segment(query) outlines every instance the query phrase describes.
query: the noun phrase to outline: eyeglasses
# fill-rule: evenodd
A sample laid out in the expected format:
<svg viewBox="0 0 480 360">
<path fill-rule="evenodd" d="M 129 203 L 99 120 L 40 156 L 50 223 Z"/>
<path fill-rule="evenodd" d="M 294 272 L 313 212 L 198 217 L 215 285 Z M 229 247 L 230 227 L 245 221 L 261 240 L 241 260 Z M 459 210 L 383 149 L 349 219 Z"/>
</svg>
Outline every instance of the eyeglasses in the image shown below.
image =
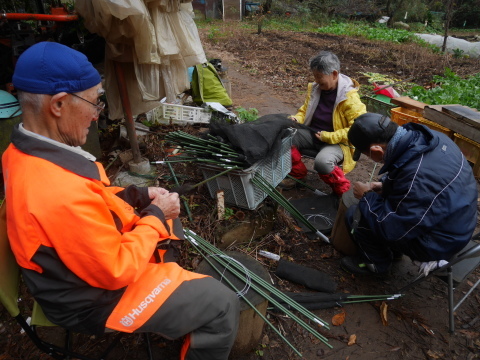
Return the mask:
<svg viewBox="0 0 480 360">
<path fill-rule="evenodd" d="M 73 93 L 71 93 L 69 94 L 80 99 L 92 105 L 96 108 L 97 115 L 98 115 L 103 111 L 105 107 L 105 103 L 99 99 L 97 103 L 97 104 L 91 102 Z"/>
</svg>

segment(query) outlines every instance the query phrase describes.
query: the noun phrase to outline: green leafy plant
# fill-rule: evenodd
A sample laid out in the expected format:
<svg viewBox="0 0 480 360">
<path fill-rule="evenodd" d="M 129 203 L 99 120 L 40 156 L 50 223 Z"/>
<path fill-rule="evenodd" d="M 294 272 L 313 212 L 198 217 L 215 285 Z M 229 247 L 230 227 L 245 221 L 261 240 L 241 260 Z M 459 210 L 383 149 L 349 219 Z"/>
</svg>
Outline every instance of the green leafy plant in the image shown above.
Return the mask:
<svg viewBox="0 0 480 360">
<path fill-rule="evenodd" d="M 235 109 L 238 113 L 238 117 L 244 122 L 250 122 L 255 120 L 258 119 L 258 110 L 255 108 L 249 108 L 248 110 L 242 107 L 239 107 Z"/>
<path fill-rule="evenodd" d="M 454 73 L 451 69 L 447 68 L 443 76 L 439 76 L 437 75 L 433 77 L 433 82 L 437 86 L 430 88 L 426 88 L 422 86 L 415 86 L 408 92 L 403 95 L 405 95 L 428 104 L 459 104 L 480 110 L 480 98 L 478 95 L 480 92 L 480 72 L 474 75 L 464 79 Z"/>
<path fill-rule="evenodd" d="M 322 33 L 329 33 L 338 35 L 357 36 L 365 37 L 370 40 L 379 40 L 397 43 L 416 42 L 418 38 L 412 33 L 406 30 L 389 28 L 384 24 L 374 24 L 362 22 L 340 22 L 332 21 L 329 25 L 318 28 L 316 31 Z"/>
<path fill-rule="evenodd" d="M 149 121 L 149 120 L 145 118 L 141 120 L 141 123 L 146 126 L 149 127 L 149 128 L 154 126 L 155 124 L 155 122 L 153 121 Z"/>
<path fill-rule="evenodd" d="M 416 84 L 408 82 L 399 82 L 402 80 L 391 76 L 378 73 L 368 72 L 361 72 L 362 75 L 366 76 L 369 83 L 371 84 L 375 83 L 381 87 L 388 85 L 395 84 L 393 87 L 398 93 L 402 93 L 406 91 Z M 371 95 L 374 88 L 374 85 L 368 86 L 363 86 L 359 89 L 362 95 Z"/>
<path fill-rule="evenodd" d="M 464 51 L 458 48 L 453 50 L 453 57 L 456 58 L 460 58 L 464 56 Z"/>
<path fill-rule="evenodd" d="M 255 351 L 256 355 L 262 357 L 263 357 L 264 353 L 263 349 L 267 347 L 266 346 L 265 344 L 259 344 L 259 346 L 260 348 Z"/>
<path fill-rule="evenodd" d="M 224 219 L 227 220 L 228 220 L 234 216 L 235 212 L 233 209 L 227 207 L 225 208 Z"/>
</svg>

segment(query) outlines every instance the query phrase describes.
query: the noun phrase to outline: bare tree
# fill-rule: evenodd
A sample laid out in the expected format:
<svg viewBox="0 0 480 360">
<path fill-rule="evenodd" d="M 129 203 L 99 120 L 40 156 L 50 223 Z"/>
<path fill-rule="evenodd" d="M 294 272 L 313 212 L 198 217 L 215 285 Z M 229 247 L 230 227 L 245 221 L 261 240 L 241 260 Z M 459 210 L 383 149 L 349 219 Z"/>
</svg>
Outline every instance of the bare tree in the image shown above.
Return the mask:
<svg viewBox="0 0 480 360">
<path fill-rule="evenodd" d="M 399 10 L 403 8 L 406 1 L 407 0 L 386 0 L 386 12 L 389 19 L 387 25 L 392 26 L 396 14 Z"/>
<path fill-rule="evenodd" d="M 448 36 L 448 32 L 453 13 L 454 0 L 449 0 L 447 9 L 446 14 L 445 23 L 445 28 L 444 39 L 442 47 L 442 52 L 445 52 L 446 48 L 446 45 Z"/>
</svg>

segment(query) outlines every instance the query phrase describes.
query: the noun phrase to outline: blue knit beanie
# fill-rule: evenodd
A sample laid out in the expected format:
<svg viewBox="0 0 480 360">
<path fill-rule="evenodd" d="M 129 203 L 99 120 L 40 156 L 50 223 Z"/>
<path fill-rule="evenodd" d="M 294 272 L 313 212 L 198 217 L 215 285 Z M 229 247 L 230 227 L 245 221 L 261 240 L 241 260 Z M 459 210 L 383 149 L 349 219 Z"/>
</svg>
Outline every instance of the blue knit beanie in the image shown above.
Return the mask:
<svg viewBox="0 0 480 360">
<path fill-rule="evenodd" d="M 24 52 L 20 56 L 16 64 L 13 76 L 13 83 L 16 89 L 30 93 L 54 95 L 61 92 L 74 93 L 83 91 L 97 85 L 101 82 L 101 78 L 98 72 L 88 60 L 85 55 L 73 49 L 61 44 L 53 42 L 40 42 L 30 47 Z"/>
</svg>

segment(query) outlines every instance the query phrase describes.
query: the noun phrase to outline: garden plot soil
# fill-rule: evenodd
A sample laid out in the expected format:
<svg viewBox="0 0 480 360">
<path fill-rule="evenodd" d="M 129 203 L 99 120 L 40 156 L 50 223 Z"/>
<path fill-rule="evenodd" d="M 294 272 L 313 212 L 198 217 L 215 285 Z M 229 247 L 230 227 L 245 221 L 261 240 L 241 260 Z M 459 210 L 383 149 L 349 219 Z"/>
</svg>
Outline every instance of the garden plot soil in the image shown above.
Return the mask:
<svg viewBox="0 0 480 360">
<path fill-rule="evenodd" d="M 234 105 L 246 108 L 258 108 L 260 115 L 282 112 L 293 114 L 303 104 L 307 82 L 313 81 L 308 68 L 308 59 L 320 50 L 330 50 L 338 55 L 342 63 L 342 72 L 356 79 L 363 85 L 368 85 L 367 78 L 361 73 L 368 72 L 380 73 L 401 80 L 413 78 L 416 83 L 428 84 L 434 74 L 442 76 L 445 66 L 462 75 L 471 75 L 479 71 L 478 61 L 435 55 L 416 45 L 395 45 L 337 36 L 269 31 L 260 35 L 243 33 L 234 40 L 207 44 L 206 50 L 208 58 L 220 58 L 229 69 L 228 76 L 231 82 Z M 388 303 L 388 325 L 383 325 L 378 304 L 352 304 L 339 308 L 315 311 L 321 318 L 330 321 L 335 314 L 346 312 L 345 322 L 324 332 L 334 349 L 329 349 L 290 321 L 278 318 L 276 320 L 306 359 L 478 359 L 480 352 L 480 326 L 478 321 L 471 324 L 472 320 L 478 319 L 480 306 L 480 293 L 478 289 L 456 313 L 457 334 L 451 336 L 448 331 L 446 292 L 443 282 L 431 281 L 413 288 L 404 298 Z M 340 254 L 321 241 L 312 241 L 286 236 L 281 239 L 286 243 L 276 247 L 289 259 L 301 264 L 313 267 L 333 276 L 339 285 L 338 291 L 354 294 L 389 294 L 400 288 L 416 275 L 416 269 L 407 258 L 395 264 L 391 277 L 382 280 L 348 275 L 339 268 Z M 285 359 L 296 358 L 271 330 L 266 330 L 262 348 L 263 356 L 252 354 L 241 359 Z M 347 177 L 352 181 L 368 181 L 375 165 L 372 161 L 362 156 L 356 167 Z M 321 190 L 328 192 L 328 188 L 312 172 L 307 175 L 307 182 Z M 285 191 L 284 196 L 295 198 L 308 196 L 309 189 Z M 305 290 L 276 278 L 283 289 L 301 291 Z M 475 282 L 480 275 L 479 271 L 471 275 L 468 282 Z M 348 346 L 348 338 L 356 334 L 356 344 Z"/>
<path fill-rule="evenodd" d="M 441 75 L 446 65 L 461 75 L 468 75 L 478 71 L 478 63 L 468 59 L 455 59 L 449 56 L 434 55 L 415 45 L 393 45 L 350 38 L 325 35 L 268 31 L 260 35 L 240 31 L 227 27 L 221 31 L 237 31 L 236 36 L 230 40 L 210 42 L 205 33 L 201 32 L 208 58 L 220 58 L 228 69 L 227 76 L 230 81 L 234 107 L 257 108 L 261 115 L 276 113 L 294 114 L 304 100 L 307 82 L 312 81 L 307 64 L 308 59 L 319 50 L 326 49 L 336 52 L 342 62 L 342 71 L 366 85 L 367 79 L 361 72 L 382 73 L 402 80 L 414 77 L 418 83 L 428 83 L 433 74 Z M 332 350 L 290 320 L 272 313 L 270 319 L 302 354 L 304 359 L 345 359 L 353 360 L 390 359 L 479 359 L 480 349 L 480 290 L 476 290 L 455 314 L 457 332 L 453 336 L 448 333 L 448 316 L 445 285 L 435 278 L 410 290 L 404 298 L 389 302 L 386 312 L 388 324 L 384 324 L 380 315 L 380 303 L 350 304 L 340 307 L 314 311 L 318 316 L 330 323 L 334 315 L 345 312 L 345 322 L 328 330 L 319 329 L 329 340 Z M 381 279 L 348 275 L 338 266 L 342 255 L 329 245 L 318 240 L 310 240 L 300 233 L 291 219 L 280 210 L 273 230 L 269 234 L 248 244 L 237 244 L 234 249 L 254 255 L 261 249 L 281 254 L 286 259 L 314 268 L 331 275 L 338 284 L 338 291 L 353 294 L 392 294 L 416 276 L 416 269 L 407 258 L 395 264 L 391 277 Z M 191 205 L 193 222 L 189 222 L 185 213 L 182 214 L 185 225 L 211 241 L 217 241 L 219 231 L 256 212 L 233 208 L 234 216 L 228 221 L 216 221 L 214 202 L 208 194 L 206 187 L 202 187 L 187 197 Z M 41 355 L 13 323 L 8 321 L 5 312 L 0 310 L 0 359 L 48 359 L 46 355 Z M 279 360 L 300 358 L 272 331 L 266 327 L 257 347 L 247 354 L 231 356 L 237 360 Z M 140 337 L 125 337 L 112 355 L 111 359 L 147 359 Z M 155 357 L 166 360 L 177 359 L 181 342 L 152 337 Z M 353 171 L 346 176 L 352 181 L 368 181 L 375 164 L 363 156 Z M 164 153 L 155 135 L 150 135 L 142 143 L 143 152 L 152 160 L 160 159 Z M 83 336 L 77 339 L 83 350 L 95 353 L 105 340 Z M 175 171 L 192 182 L 199 182 L 202 174 L 190 166 L 175 165 Z M 185 246 L 182 266 L 194 269 L 200 260 Z M 306 289 L 273 276 L 276 286 L 285 291 L 306 291 Z M 286 197 L 297 198 L 310 196 L 309 189 L 295 189 L 283 192 Z M 308 173 L 307 182 L 318 189 L 330 192 L 314 173 Z M 160 186 L 167 186 L 168 169 L 159 166 Z M 480 275 L 479 271 L 470 275 L 468 283 L 476 282 Z M 259 258 L 270 271 L 276 269 L 274 264 Z M 173 129 L 162 127 L 154 130 L 161 134 Z M 180 128 L 193 133 L 201 130 L 196 128 Z M 116 170 L 112 165 L 109 175 L 114 177 Z M 347 345 L 354 335 L 356 339 L 355 344 Z M 55 330 L 49 337 L 55 338 L 59 335 Z M 466 292 L 464 286 L 458 289 L 458 293 Z"/>
</svg>

